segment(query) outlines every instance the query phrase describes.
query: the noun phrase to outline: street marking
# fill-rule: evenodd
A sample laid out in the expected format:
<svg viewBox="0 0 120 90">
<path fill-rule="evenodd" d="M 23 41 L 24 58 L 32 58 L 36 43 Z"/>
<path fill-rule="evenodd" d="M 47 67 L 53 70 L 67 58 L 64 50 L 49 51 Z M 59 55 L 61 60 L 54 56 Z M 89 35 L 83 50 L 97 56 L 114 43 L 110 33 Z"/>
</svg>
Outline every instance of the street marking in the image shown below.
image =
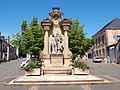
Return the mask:
<svg viewBox="0 0 120 90">
<path fill-rule="evenodd" d="M 80 87 L 85 90 L 94 90 L 88 85 L 81 85 Z"/>
<path fill-rule="evenodd" d="M 116 78 L 112 77 L 108 75 L 105 75 L 103 76 L 111 79 L 115 81 L 113 82 L 120 82 L 120 80 Z"/>
<path fill-rule="evenodd" d="M 39 86 L 32 86 L 28 89 L 31 90 L 38 90 Z"/>
<path fill-rule="evenodd" d="M 0 79 L 0 82 L 5 80 L 10 77 L 2 77 L 4 78 Z"/>
<path fill-rule="evenodd" d="M 1 82 L 7 79 L 12 79 L 13 78 L 14 79 L 18 77 L 21 77 L 19 76 L 8 76 L 6 77 L 2 77 L 4 78 L 0 79 L 0 83 Z"/>
</svg>

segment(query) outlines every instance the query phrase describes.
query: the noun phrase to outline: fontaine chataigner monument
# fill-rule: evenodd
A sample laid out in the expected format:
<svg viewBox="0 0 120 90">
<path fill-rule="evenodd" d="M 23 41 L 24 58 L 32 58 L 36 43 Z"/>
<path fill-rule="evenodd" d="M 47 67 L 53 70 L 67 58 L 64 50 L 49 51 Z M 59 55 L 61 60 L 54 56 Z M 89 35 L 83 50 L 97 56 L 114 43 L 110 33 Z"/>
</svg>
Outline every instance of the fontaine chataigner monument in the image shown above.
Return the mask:
<svg viewBox="0 0 120 90">
<path fill-rule="evenodd" d="M 78 74 L 79 70 L 77 72 L 77 76 L 75 73 L 75 67 L 71 66 L 73 65 L 72 60 L 72 53 L 69 49 L 68 44 L 68 35 L 69 29 L 71 24 L 68 19 L 64 18 L 62 18 L 63 13 L 58 10 L 61 8 L 57 7 L 52 7 L 53 11 L 49 13 L 50 17 L 45 19 L 41 23 L 42 26 L 44 31 L 44 48 L 42 52 L 40 54 L 42 62 L 42 64 L 41 68 L 38 68 L 38 72 L 39 74 L 34 73 L 34 75 L 25 75 L 21 77 L 19 77 L 6 84 L 6 85 L 21 86 L 25 86 L 48 85 L 83 85 L 90 84 L 88 85 L 99 84 L 111 84 L 111 82 L 95 76 L 84 73 L 79 73 Z M 77 68 L 79 69 L 81 68 Z M 84 72 L 84 70 L 82 71 Z"/>
<path fill-rule="evenodd" d="M 44 49 L 42 53 L 41 52 L 41 56 L 43 61 L 42 73 L 43 75 L 46 74 L 72 74 L 72 68 L 70 67 L 72 58 L 72 53 L 69 49 L 68 44 L 68 36 L 69 28 L 71 24 L 68 19 L 64 18 L 64 20 L 62 17 L 63 13 L 58 10 L 61 8 L 57 7 L 52 7 L 53 11 L 49 13 L 50 17 L 50 18 L 43 19 L 45 20 L 42 22 L 41 23 L 43 27 L 44 31 Z"/>
</svg>

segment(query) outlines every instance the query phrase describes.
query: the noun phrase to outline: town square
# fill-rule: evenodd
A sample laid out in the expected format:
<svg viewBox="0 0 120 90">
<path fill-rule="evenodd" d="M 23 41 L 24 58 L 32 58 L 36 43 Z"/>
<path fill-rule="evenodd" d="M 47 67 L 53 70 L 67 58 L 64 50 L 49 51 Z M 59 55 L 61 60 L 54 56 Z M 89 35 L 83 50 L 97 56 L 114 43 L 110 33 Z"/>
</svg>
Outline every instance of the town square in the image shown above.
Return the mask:
<svg viewBox="0 0 120 90">
<path fill-rule="evenodd" d="M 116 11 L 119 7 L 119 1 L 114 2 L 111 0 L 108 3 L 107 0 L 103 2 L 97 2 L 93 0 L 89 1 L 67 1 L 63 0 L 59 1 L 51 0 L 42 1 L 36 0 L 34 1 L 30 0 L 29 2 L 25 1 L 24 2 L 20 1 L 17 2 L 13 0 L 10 2 L 7 0 L 4 1 L 1 1 L 2 5 L 1 4 L 2 9 L 0 9 L 2 12 L 1 17 L 8 17 L 6 18 L 1 18 L 0 35 L 0 90 L 42 90 L 57 90 L 55 89 L 72 90 L 74 89 L 79 90 L 119 90 L 120 88 L 120 53 L 120 22 L 119 15 L 120 13 Z M 13 19 L 11 23 L 9 19 Z M 4 24 L 4 19 L 7 22 Z M 8 25 L 7 28 L 3 25 Z"/>
</svg>

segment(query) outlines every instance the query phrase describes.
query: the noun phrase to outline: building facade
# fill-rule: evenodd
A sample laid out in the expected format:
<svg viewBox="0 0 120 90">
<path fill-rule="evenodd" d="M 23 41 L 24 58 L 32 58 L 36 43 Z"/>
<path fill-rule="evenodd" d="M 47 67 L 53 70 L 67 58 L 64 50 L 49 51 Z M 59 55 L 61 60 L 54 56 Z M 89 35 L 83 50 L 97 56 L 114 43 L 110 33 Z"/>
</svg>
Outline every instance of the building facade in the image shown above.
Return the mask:
<svg viewBox="0 0 120 90">
<path fill-rule="evenodd" d="M 3 35 L 2 36 L 0 32 L 0 34 L 0 62 L 3 62 L 16 59 L 18 58 L 18 51 L 17 47 L 13 45 L 10 41 L 10 37 L 8 35 L 8 39 L 7 41 Z"/>
<path fill-rule="evenodd" d="M 120 19 L 117 18 L 111 21 L 111 22 L 106 25 L 99 31 L 94 35 L 92 36 L 94 39 L 94 43 L 92 53 L 94 58 L 95 57 L 99 57 L 103 58 L 104 62 L 112 63 L 116 63 L 117 62 L 116 59 L 116 55 L 115 51 L 116 53 L 116 48 L 114 44 L 116 44 L 120 38 Z"/>
<path fill-rule="evenodd" d="M 120 39 L 119 39 L 116 45 L 116 58 L 117 64 L 120 64 Z"/>
</svg>

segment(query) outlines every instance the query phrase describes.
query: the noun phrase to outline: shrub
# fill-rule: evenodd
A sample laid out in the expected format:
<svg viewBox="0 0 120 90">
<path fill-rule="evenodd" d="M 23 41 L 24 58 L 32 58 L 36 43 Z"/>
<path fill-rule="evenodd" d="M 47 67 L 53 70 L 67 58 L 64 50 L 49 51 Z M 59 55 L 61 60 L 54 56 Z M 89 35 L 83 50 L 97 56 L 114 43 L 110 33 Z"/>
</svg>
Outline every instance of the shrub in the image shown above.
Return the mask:
<svg viewBox="0 0 120 90">
<path fill-rule="evenodd" d="M 74 65 L 75 67 L 76 68 L 83 69 L 81 70 L 89 69 L 88 65 L 85 63 L 80 61 L 77 61 L 77 63 L 76 61 Z"/>
<path fill-rule="evenodd" d="M 26 67 L 25 68 L 26 71 L 29 71 L 35 68 L 40 68 L 41 64 L 42 63 L 38 62 L 30 61 Z"/>
<path fill-rule="evenodd" d="M 32 68 L 39 68 L 39 66 L 37 65 L 38 64 L 32 61 L 29 61 L 31 62 L 27 65 L 30 66 Z"/>
</svg>

